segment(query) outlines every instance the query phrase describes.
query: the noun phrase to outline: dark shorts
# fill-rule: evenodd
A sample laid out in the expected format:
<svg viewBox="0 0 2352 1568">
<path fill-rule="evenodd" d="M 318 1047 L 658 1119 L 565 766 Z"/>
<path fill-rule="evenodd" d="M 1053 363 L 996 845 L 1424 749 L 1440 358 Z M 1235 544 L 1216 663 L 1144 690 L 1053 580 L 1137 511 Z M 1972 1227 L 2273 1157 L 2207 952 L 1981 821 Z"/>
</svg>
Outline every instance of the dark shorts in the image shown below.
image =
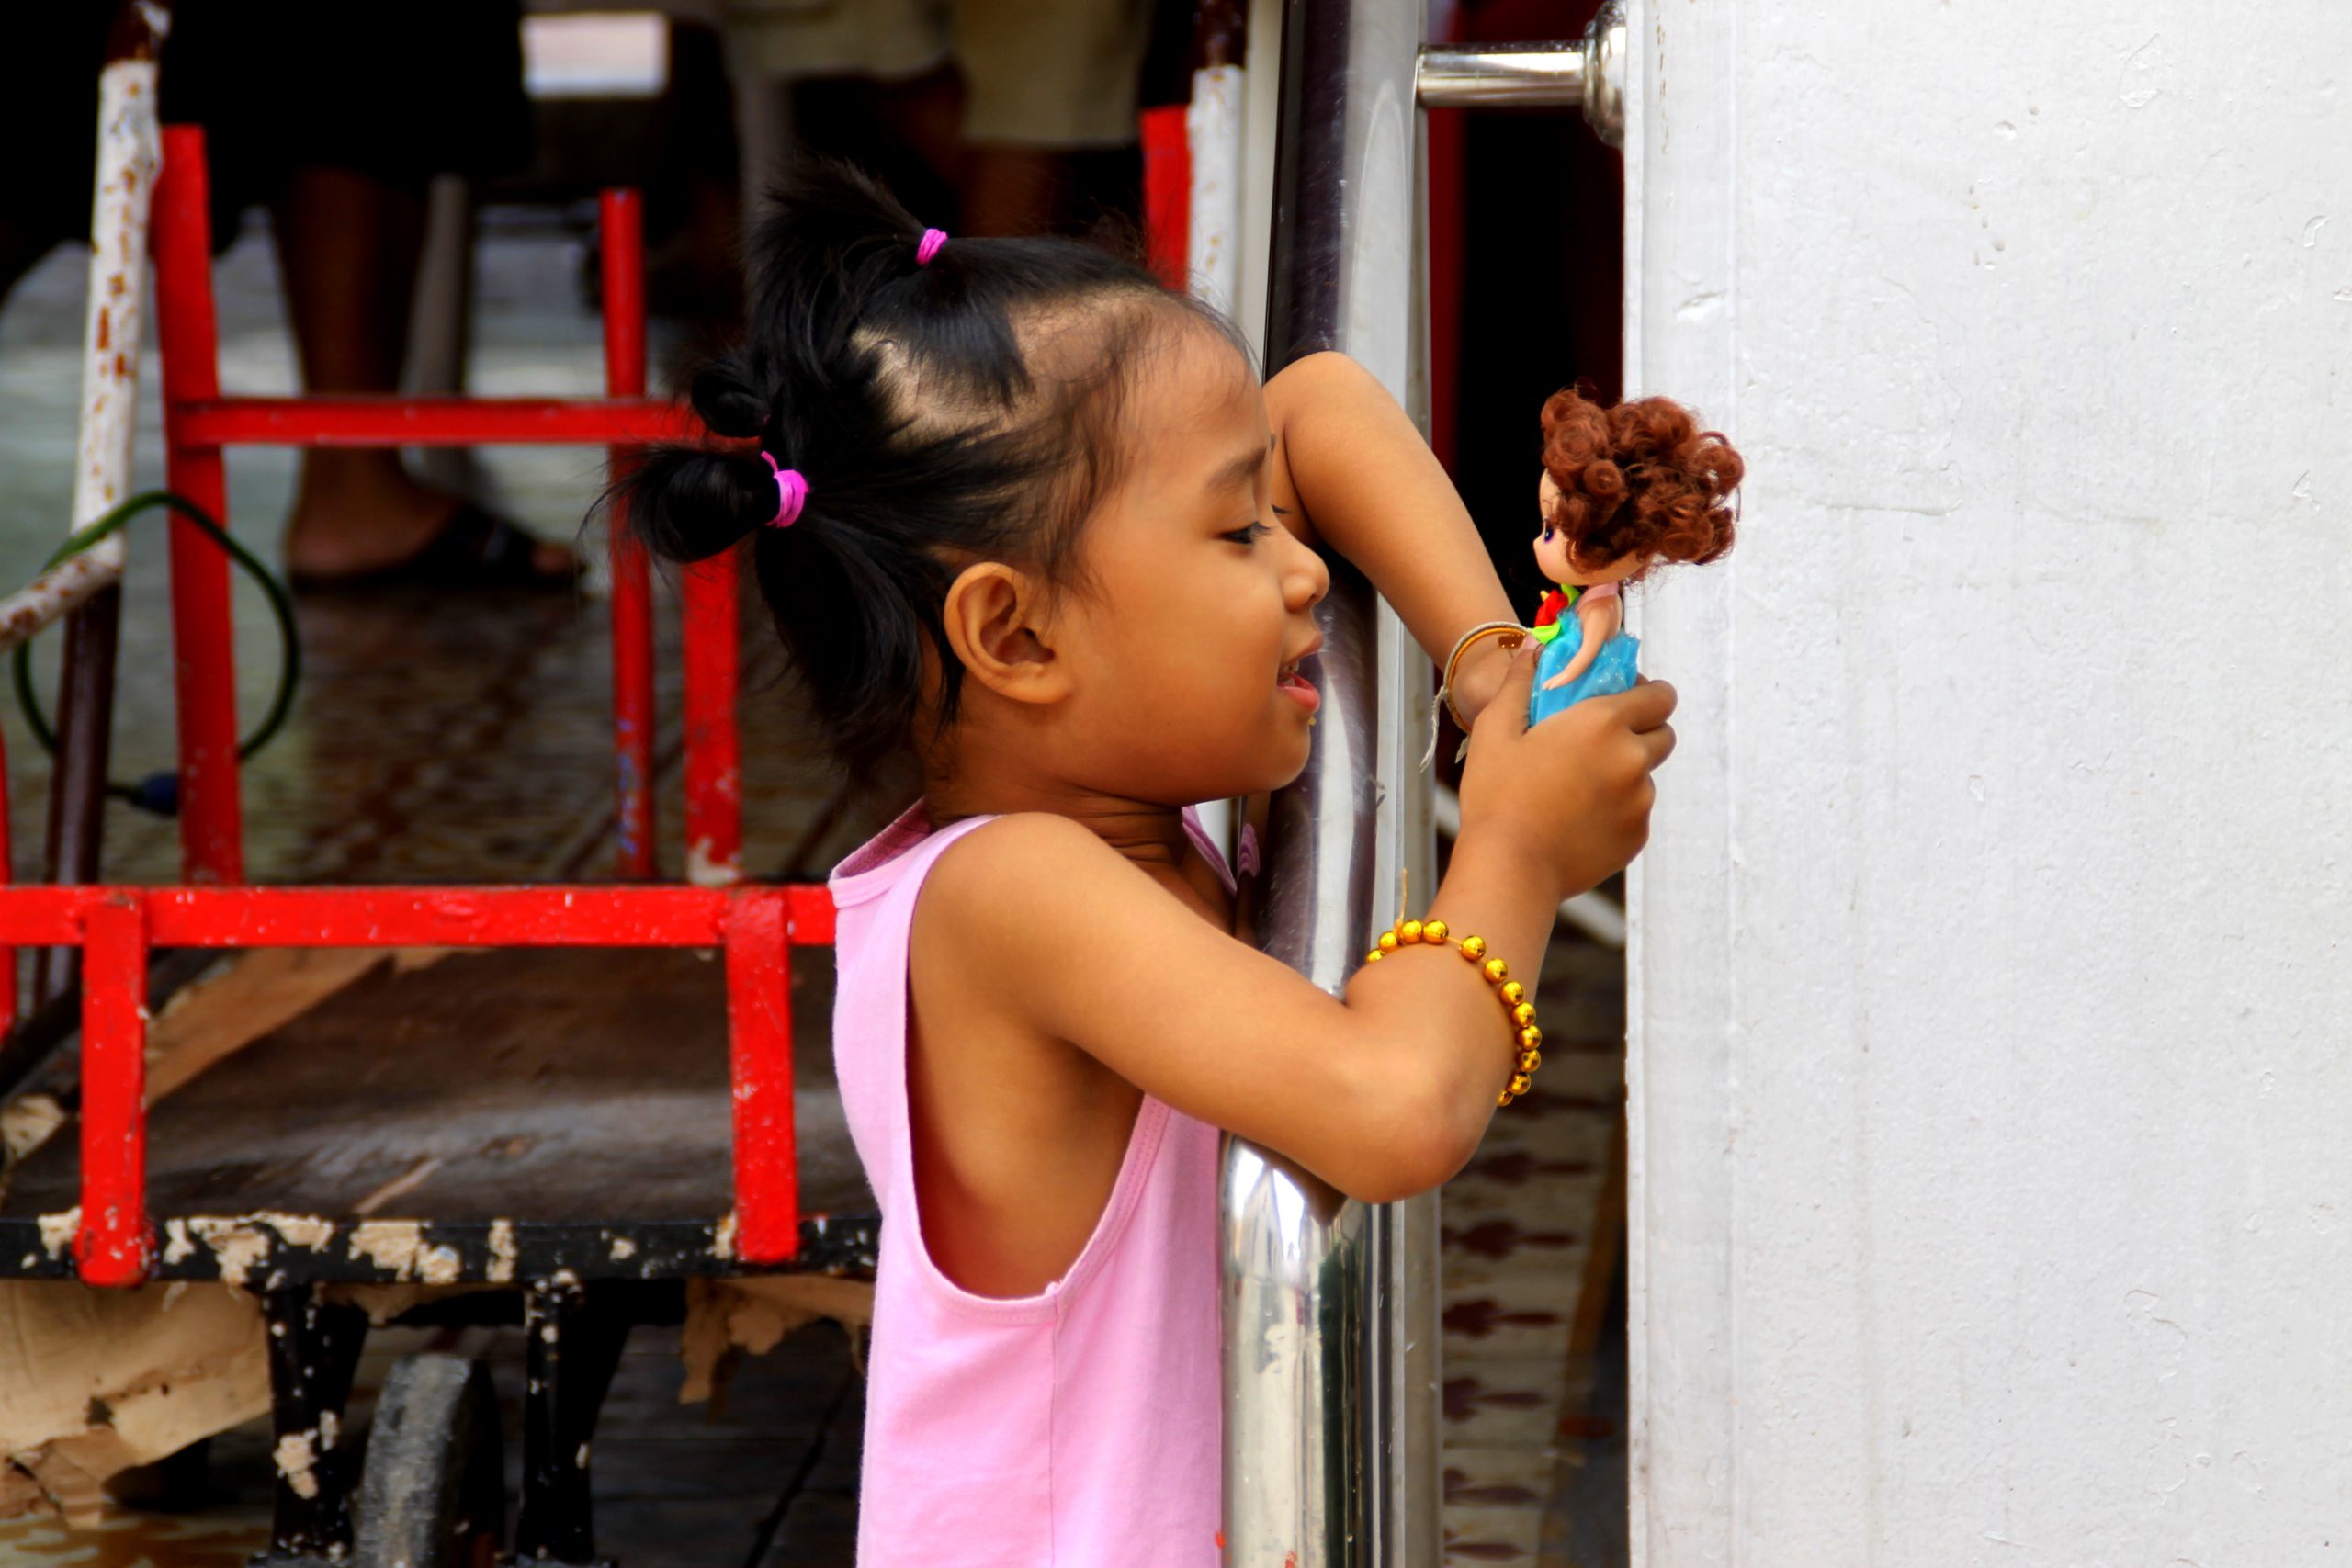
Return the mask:
<svg viewBox="0 0 2352 1568">
<path fill-rule="evenodd" d="M 401 4 L 363 6 L 333 0 L 177 0 L 161 66 L 161 108 L 165 122 L 205 125 L 217 213 L 226 218 L 275 197 L 291 169 L 315 164 L 353 169 L 413 190 L 442 171 L 479 176 L 514 168 L 527 157 L 529 127 L 522 74 L 519 0 L 401 0 Z M 0 96 L 0 145 L 25 182 L 10 197 L 14 220 L 44 222 L 61 239 L 87 232 L 98 76 L 115 0 L 42 0 L 16 8 L 0 34 L 12 89 Z"/>
</svg>

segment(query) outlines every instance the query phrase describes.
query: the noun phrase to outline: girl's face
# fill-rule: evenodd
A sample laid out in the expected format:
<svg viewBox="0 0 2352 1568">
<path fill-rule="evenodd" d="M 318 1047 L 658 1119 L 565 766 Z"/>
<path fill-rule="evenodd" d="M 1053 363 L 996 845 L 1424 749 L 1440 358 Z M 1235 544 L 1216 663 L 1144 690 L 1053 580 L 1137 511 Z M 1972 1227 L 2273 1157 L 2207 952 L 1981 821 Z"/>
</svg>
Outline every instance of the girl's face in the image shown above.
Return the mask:
<svg viewBox="0 0 2352 1568">
<path fill-rule="evenodd" d="M 1546 581 L 1588 585 L 1631 578 L 1647 563 L 1635 554 L 1601 563 L 1580 562 L 1571 555 L 1567 535 L 1553 527 L 1550 521 L 1561 492 L 1547 470 L 1540 479 L 1538 532 L 1533 547 L 1537 563 Z"/>
<path fill-rule="evenodd" d="M 1329 588 L 1327 568 L 1272 513 L 1269 491 L 1272 441 L 1262 393 L 1244 357 L 1209 328 L 1188 321 L 1156 347 L 1128 392 L 1126 466 L 1121 483 L 1089 520 L 1078 549 L 1078 575 L 1057 620 L 1074 665 L 1071 696 L 1057 728 L 1075 744 L 1063 760 L 1075 783 L 1125 797 L 1171 805 L 1254 793 L 1285 784 L 1304 767 L 1319 696 L 1314 685 L 1319 635 L 1309 613 Z"/>
</svg>

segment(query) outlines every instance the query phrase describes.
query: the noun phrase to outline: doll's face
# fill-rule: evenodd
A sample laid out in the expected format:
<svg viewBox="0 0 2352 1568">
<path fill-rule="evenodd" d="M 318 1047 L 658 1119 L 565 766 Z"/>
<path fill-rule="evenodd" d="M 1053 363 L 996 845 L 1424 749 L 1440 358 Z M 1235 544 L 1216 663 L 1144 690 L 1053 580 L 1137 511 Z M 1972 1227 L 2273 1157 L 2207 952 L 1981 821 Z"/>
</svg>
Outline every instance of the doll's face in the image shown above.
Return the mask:
<svg viewBox="0 0 2352 1568">
<path fill-rule="evenodd" d="M 1546 470 L 1540 479 L 1538 532 L 1533 547 L 1537 565 L 1547 581 L 1587 586 L 1610 581 L 1622 581 L 1637 574 L 1648 564 L 1645 558 L 1636 553 L 1601 563 L 1586 563 L 1572 558 L 1566 535 L 1552 527 L 1550 520 L 1560 495 L 1559 488 Z"/>
</svg>

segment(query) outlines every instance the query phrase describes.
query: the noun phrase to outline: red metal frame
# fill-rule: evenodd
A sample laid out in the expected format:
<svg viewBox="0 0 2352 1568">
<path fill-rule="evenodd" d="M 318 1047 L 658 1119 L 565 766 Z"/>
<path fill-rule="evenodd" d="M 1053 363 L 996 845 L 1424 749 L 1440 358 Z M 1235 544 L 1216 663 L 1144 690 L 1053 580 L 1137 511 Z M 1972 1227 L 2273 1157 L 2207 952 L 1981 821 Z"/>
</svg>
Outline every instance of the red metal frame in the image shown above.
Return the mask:
<svg viewBox="0 0 2352 1568">
<path fill-rule="evenodd" d="M 17 1021 L 18 997 L 17 953 L 14 946 L 0 942 L 0 1037 L 12 1029 Z M 7 787 L 6 752 L 4 741 L 0 741 L 0 897 L 5 897 L 7 886 L 12 881 L 13 848 L 8 828 L 11 803 Z"/>
<path fill-rule="evenodd" d="M 1150 266 L 1169 288 L 1183 293 L 1191 290 L 1189 247 L 1191 165 L 1186 104 L 1144 107 L 1140 116 L 1146 249 Z"/>
<path fill-rule="evenodd" d="M 147 952 L 151 946 L 206 948 L 461 946 L 719 947 L 725 953 L 730 1038 L 738 1256 L 752 1263 L 787 1260 L 797 1248 L 798 1223 L 787 957 L 791 946 L 831 943 L 834 908 L 821 886 L 741 886 L 727 889 L 674 886 L 578 888 L 506 887 L 250 888 L 15 887 L 0 897 L 0 942 L 84 947 L 82 1159 L 83 1201 L 75 1247 L 80 1277 L 89 1285 L 132 1286 L 145 1278 L 155 1236 L 145 1209 L 144 1084 Z"/>
<path fill-rule="evenodd" d="M 610 516 L 613 663 L 616 754 L 619 766 L 616 834 L 617 874 L 626 879 L 649 880 L 657 874 L 652 789 L 655 716 L 652 667 L 654 645 L 650 562 L 625 526 L 624 503 L 616 500 Z M 600 277 L 605 307 L 605 361 L 607 395 L 615 399 L 641 399 L 646 384 L 641 204 L 634 192 L 607 191 L 600 202 L 601 256 Z M 615 473 L 629 461 L 631 447 L 615 444 L 608 454 Z"/>
<path fill-rule="evenodd" d="M 194 397 L 169 409 L 178 421 L 169 438 L 194 451 L 239 445 L 356 447 L 452 445 L 606 445 L 694 440 L 706 433 L 686 410 L 637 399 L 470 399 L 447 396 L 404 398 L 321 395 L 313 398 Z"/>
<path fill-rule="evenodd" d="M 0 837 L 0 947 L 79 945 L 84 949 L 81 1279 L 93 1285 L 134 1285 L 147 1275 L 154 1236 L 145 1211 L 144 1066 L 149 947 L 716 946 L 727 955 L 738 1258 L 753 1264 L 787 1261 L 798 1247 L 787 959 L 791 946 L 831 942 L 834 909 L 822 886 L 689 886 L 254 888 L 243 886 L 228 576 L 221 555 L 187 523 L 174 523 L 172 573 L 181 773 L 184 887 L 6 886 L 6 837 Z M 607 399 L 601 400 L 223 397 L 219 389 L 202 133 L 194 128 L 166 127 L 153 230 L 169 483 L 227 524 L 224 449 L 231 445 L 364 446 L 526 442 L 606 444 L 616 465 L 645 441 L 707 437 L 686 412 L 647 399 L 641 209 L 634 192 L 606 192 L 602 208 Z M 685 575 L 684 638 L 689 854 L 698 881 L 734 883 L 740 874 L 740 742 L 736 726 L 738 574 L 731 556 Z M 650 566 L 615 518 L 614 668 L 622 877 L 642 883 L 657 874 L 652 814 L 653 634 Z"/>
<path fill-rule="evenodd" d="M 243 880 L 237 726 L 228 559 L 193 524 L 175 513 L 169 526 L 178 739 L 183 878 L 190 882 L 232 884 Z M 220 400 L 216 314 L 211 278 L 209 180 L 198 128 L 172 126 L 164 131 L 164 164 L 155 186 L 151 238 L 153 253 L 168 487 L 225 523 L 228 500 L 223 446 L 189 432 L 191 404 Z"/>
<path fill-rule="evenodd" d="M 741 583 L 737 556 L 730 552 L 695 565 L 684 574 L 682 587 L 685 624 L 702 634 L 687 637 L 684 652 L 683 718 L 685 751 L 685 829 L 688 880 L 700 884 L 727 885 L 741 878 L 741 752 L 738 712 Z"/>
</svg>

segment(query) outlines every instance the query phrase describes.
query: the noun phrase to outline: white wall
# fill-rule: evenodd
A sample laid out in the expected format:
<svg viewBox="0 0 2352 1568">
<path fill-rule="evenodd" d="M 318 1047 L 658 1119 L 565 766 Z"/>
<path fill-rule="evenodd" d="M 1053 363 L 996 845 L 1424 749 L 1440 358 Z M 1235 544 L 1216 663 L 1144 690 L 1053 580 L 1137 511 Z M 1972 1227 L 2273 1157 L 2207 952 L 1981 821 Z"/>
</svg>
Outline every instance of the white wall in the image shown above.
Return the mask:
<svg viewBox="0 0 2352 1568">
<path fill-rule="evenodd" d="M 1628 147 L 1630 388 L 1680 395 L 1730 432 L 1750 462 L 1740 544 L 1729 562 L 1663 584 L 1639 611 L 1649 670 L 1680 685 L 1680 740 L 1632 893 L 1635 1560 L 1653 1568 L 2352 1563 L 2352 5 L 2321 0 L 2218 8 L 2162 0 L 2041 4 L 1634 0 L 1642 76 Z"/>
</svg>

